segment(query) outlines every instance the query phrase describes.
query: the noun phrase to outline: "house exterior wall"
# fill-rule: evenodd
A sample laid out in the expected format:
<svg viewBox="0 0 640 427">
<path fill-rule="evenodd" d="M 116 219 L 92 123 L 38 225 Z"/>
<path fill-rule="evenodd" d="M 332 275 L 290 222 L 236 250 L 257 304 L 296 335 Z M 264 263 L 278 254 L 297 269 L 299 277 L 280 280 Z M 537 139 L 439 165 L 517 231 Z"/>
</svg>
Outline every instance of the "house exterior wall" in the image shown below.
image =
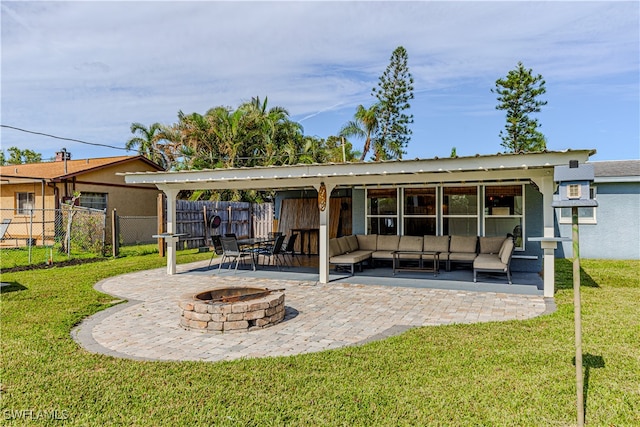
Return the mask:
<svg viewBox="0 0 640 427">
<path fill-rule="evenodd" d="M 580 251 L 581 258 L 606 259 L 640 259 L 640 225 L 638 219 L 640 215 L 640 182 L 619 182 L 607 183 L 601 182 L 595 184 L 597 192 L 596 199 L 598 203 L 596 210 L 596 224 L 579 223 Z M 572 238 L 571 224 L 558 224 L 558 213 L 556 209 L 556 221 L 558 234 L 563 237 Z M 562 251 L 558 250 L 558 255 L 567 258 L 573 258 L 572 242 L 562 242 Z"/>
<path fill-rule="evenodd" d="M 55 216 L 54 212 L 55 204 L 55 196 L 53 188 L 41 182 L 28 183 L 8 185 L 0 185 L 0 216 L 4 219 L 11 219 L 12 221 L 7 230 L 8 234 L 14 238 L 22 240 L 34 235 L 54 235 Z M 33 215 L 17 213 L 16 193 L 34 193 L 34 210 Z"/>
<path fill-rule="evenodd" d="M 62 201 L 65 197 L 71 197 L 75 191 L 82 193 L 107 193 L 107 213 L 108 219 L 115 208 L 120 216 L 157 216 L 157 196 L 160 192 L 155 185 L 139 185 L 133 186 L 125 183 L 124 177 L 116 174 L 122 172 L 134 172 L 143 170 L 152 171 L 158 170 L 143 161 L 136 160 L 125 162 L 79 174 L 65 182 L 48 182 L 51 180 L 36 180 L 26 183 L 1 184 L 0 189 L 0 211 L 2 219 L 9 218 L 13 220 L 8 229 L 10 235 L 20 239 L 33 235 L 45 235 L 50 236 L 54 234 L 53 228 L 56 220 L 54 209 L 59 208 Z M 27 214 L 17 214 L 16 209 L 16 193 L 34 193 L 34 212 L 33 217 Z M 109 233 L 111 223 L 107 219 L 107 233 Z M 34 233 L 29 233 L 30 227 Z"/>
<path fill-rule="evenodd" d="M 122 172 L 133 172 L 143 170 L 151 170 L 148 165 L 140 161 L 136 161 L 113 166 L 83 174 L 76 179 L 73 187 L 75 191 L 81 192 L 108 193 L 107 200 L 107 211 L 112 212 L 115 208 L 120 216 L 155 216 L 157 212 L 156 199 L 160 192 L 154 185 L 144 186 L 133 186 L 125 184 L 124 177 L 116 174 Z"/>
<path fill-rule="evenodd" d="M 543 236 L 544 225 L 543 216 L 543 195 L 531 185 L 525 185 L 525 250 L 515 252 L 512 261 L 511 267 L 513 271 L 540 272 L 543 268 L 543 251 L 541 248 L 540 243 L 527 241 L 526 237 L 539 237 Z"/>
</svg>

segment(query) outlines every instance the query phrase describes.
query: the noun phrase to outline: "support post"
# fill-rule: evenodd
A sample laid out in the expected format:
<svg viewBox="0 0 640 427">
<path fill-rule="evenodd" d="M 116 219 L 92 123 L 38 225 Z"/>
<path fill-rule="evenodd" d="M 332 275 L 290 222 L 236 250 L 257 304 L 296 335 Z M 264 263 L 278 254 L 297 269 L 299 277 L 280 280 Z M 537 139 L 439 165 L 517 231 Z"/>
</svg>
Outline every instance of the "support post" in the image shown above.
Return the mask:
<svg viewBox="0 0 640 427">
<path fill-rule="evenodd" d="M 164 215 L 163 194 L 159 192 L 157 199 L 157 233 L 160 234 L 164 233 L 164 226 L 165 220 Z M 164 239 L 160 238 L 158 240 L 158 250 L 160 257 L 165 257 L 165 243 Z"/>
<path fill-rule="evenodd" d="M 581 314 L 580 277 L 580 261 L 579 240 L 578 207 L 574 206 L 572 210 L 573 268 L 574 311 L 575 333 L 575 345 L 576 349 L 575 358 L 576 373 L 577 413 L 577 426 L 580 427 L 584 426 L 584 385 L 583 372 L 582 349 Z"/>
<path fill-rule="evenodd" d="M 547 238 L 554 238 L 554 209 L 552 206 L 553 201 L 554 183 L 552 176 L 539 178 L 536 182 L 543 196 L 543 236 Z M 546 247 L 543 247 L 543 293 L 545 298 L 553 298 L 555 293 L 555 245 Z"/>
<path fill-rule="evenodd" d="M 329 235 L 330 213 L 330 196 L 332 191 L 335 186 L 330 184 L 321 183 L 315 187 L 319 195 L 319 277 L 319 283 L 328 283 L 329 279 Z M 322 192 L 325 196 L 322 204 L 320 199 Z M 320 206 L 323 205 L 324 209 Z"/>
<path fill-rule="evenodd" d="M 174 234 L 176 231 L 176 198 L 179 191 L 171 189 L 169 190 L 163 190 L 167 198 L 167 207 L 166 211 L 167 215 L 167 234 Z M 172 275 L 176 274 L 176 245 L 178 238 L 166 238 L 167 256 L 167 274 Z"/>
</svg>

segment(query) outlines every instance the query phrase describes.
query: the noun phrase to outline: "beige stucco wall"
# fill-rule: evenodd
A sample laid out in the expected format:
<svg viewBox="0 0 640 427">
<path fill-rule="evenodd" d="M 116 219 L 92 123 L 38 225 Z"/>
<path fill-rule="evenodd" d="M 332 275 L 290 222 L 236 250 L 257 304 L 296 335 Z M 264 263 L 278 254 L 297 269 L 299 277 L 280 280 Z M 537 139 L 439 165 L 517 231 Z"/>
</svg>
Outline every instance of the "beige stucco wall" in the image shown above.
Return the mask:
<svg viewBox="0 0 640 427">
<path fill-rule="evenodd" d="M 140 186 L 125 184 L 124 177 L 116 174 L 122 172 L 156 171 L 147 164 L 141 161 L 133 161 L 83 174 L 77 178 L 74 186 L 75 191 L 84 192 L 107 193 L 107 209 L 110 218 L 113 209 L 117 209 L 118 215 L 133 216 L 153 216 L 157 214 L 156 203 L 157 196 L 160 192 L 154 185 Z"/>
<path fill-rule="evenodd" d="M 42 209 L 51 210 L 56 208 L 54 185 L 58 190 L 58 196 L 61 200 L 66 195 L 71 196 L 74 191 L 82 193 L 107 193 L 107 236 L 110 236 L 111 221 L 113 209 L 117 209 L 118 215 L 123 216 L 157 216 L 157 197 L 160 192 L 154 185 L 130 185 L 125 183 L 124 177 L 116 174 L 122 172 L 157 171 L 144 162 L 136 160 L 81 174 L 67 184 L 65 189 L 65 183 L 49 183 L 44 185 L 44 206 L 43 202 L 43 186 L 42 181 L 35 181 L 31 183 L 11 184 L 0 184 L 0 219 L 11 218 L 12 222 L 8 230 L 11 236 L 28 237 L 31 226 L 33 236 L 37 238 L 40 245 L 41 235 L 52 235 L 54 219 L 53 211 L 47 211 L 42 217 Z M 15 211 L 16 207 L 16 194 L 21 192 L 34 193 L 35 197 L 35 212 L 32 218 L 27 215 L 17 215 Z"/>
</svg>

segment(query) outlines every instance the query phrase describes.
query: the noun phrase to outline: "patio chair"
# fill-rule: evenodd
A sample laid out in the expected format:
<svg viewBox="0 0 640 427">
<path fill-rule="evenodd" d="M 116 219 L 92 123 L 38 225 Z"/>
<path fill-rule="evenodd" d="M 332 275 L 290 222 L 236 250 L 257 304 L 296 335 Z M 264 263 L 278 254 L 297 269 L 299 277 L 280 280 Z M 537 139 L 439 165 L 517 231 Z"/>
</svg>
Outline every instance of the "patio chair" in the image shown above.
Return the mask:
<svg viewBox="0 0 640 427">
<path fill-rule="evenodd" d="M 1 220 L 3 221 L 0 224 L 0 241 L 1 241 L 7 238 L 11 237 L 7 230 L 12 220 L 9 218 Z"/>
<path fill-rule="evenodd" d="M 295 243 L 297 239 L 298 234 L 293 234 L 288 240 L 286 245 L 282 252 L 283 256 L 284 257 L 289 256 L 290 260 L 296 259 L 301 267 L 302 264 L 300 260 L 298 259 L 294 248 L 295 248 Z M 292 261 L 291 264 L 289 265 L 293 265 Z"/>
<path fill-rule="evenodd" d="M 217 235 L 213 235 L 212 238 L 212 242 L 214 249 L 214 250 L 211 257 L 208 268 L 210 267 L 214 257 L 223 255 L 224 251 L 221 242 L 221 236 Z"/>
<path fill-rule="evenodd" d="M 284 234 L 281 232 L 268 232 L 268 238 L 271 239 L 275 239 Z"/>
<path fill-rule="evenodd" d="M 251 262 L 252 268 L 255 272 L 255 268 L 256 269 L 252 251 L 240 250 L 238 244 L 237 239 L 230 237 L 231 238 L 225 237 L 220 239 L 223 251 L 222 259 L 219 266 L 219 272 L 221 269 L 222 265 L 226 259 L 235 259 L 235 270 L 237 271 L 238 266 L 239 262 L 245 258 L 249 258 Z M 231 262 L 228 268 L 231 269 Z"/>
<path fill-rule="evenodd" d="M 284 261 L 283 252 L 283 243 L 286 236 L 282 235 L 277 237 L 273 245 L 269 248 L 262 248 L 258 251 L 258 255 L 262 255 L 270 259 L 269 264 L 273 261 L 274 265 L 280 269 L 281 262 L 278 261 L 280 256 Z"/>
</svg>

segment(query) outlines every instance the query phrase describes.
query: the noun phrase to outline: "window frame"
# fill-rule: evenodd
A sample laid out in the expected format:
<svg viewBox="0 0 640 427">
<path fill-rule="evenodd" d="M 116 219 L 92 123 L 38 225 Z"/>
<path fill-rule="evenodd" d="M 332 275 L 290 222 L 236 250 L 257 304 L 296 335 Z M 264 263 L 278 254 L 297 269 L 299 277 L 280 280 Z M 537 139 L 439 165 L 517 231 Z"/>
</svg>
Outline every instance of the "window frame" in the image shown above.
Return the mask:
<svg viewBox="0 0 640 427">
<path fill-rule="evenodd" d="M 471 219 L 475 219 L 475 236 L 478 236 L 480 232 L 480 222 L 481 200 L 480 184 L 449 184 L 440 186 L 439 208 L 440 216 L 439 235 L 445 235 L 445 221 L 448 219 L 461 219 L 466 218 Z M 449 188 L 475 188 L 476 192 L 476 203 L 475 214 L 449 214 L 444 212 L 445 202 L 445 189 Z"/>
<path fill-rule="evenodd" d="M 366 234 L 370 234 L 370 220 L 391 219 L 395 220 L 396 236 L 401 232 L 400 215 L 400 201 L 399 194 L 400 187 L 385 187 L 383 188 L 379 188 L 365 189 L 365 220 Z M 369 204 L 371 199 L 369 196 L 369 192 L 374 192 L 377 190 L 389 191 L 394 190 L 396 194 L 396 201 L 395 214 L 370 214 L 370 208 Z"/>
<path fill-rule="evenodd" d="M 526 188 L 524 183 L 520 182 L 505 182 L 499 183 L 482 184 L 482 206 L 483 210 L 482 221 L 482 235 L 487 236 L 487 220 L 505 218 L 508 219 L 520 219 L 521 239 L 520 245 L 514 247 L 516 251 L 524 251 L 526 247 L 526 208 Z M 513 208 L 514 213 L 509 212 L 508 214 L 501 213 L 499 214 L 489 214 L 490 206 L 487 206 L 487 188 L 508 187 L 513 187 L 516 186 L 520 187 L 521 207 L 520 205 L 521 213 L 517 213 L 515 201 Z"/>
<path fill-rule="evenodd" d="M 438 217 L 438 212 L 440 204 L 438 186 L 432 185 L 426 185 L 424 186 L 405 186 L 400 188 L 401 192 L 400 191 L 401 197 L 400 199 L 401 203 L 400 212 L 402 213 L 401 230 L 400 228 L 401 235 L 406 235 L 406 219 L 432 219 L 434 222 L 436 236 L 439 232 Z M 422 190 L 433 191 L 433 196 L 435 200 L 434 213 L 432 214 L 406 214 L 406 196 L 407 190 L 411 191 L 414 190 Z"/>
<path fill-rule="evenodd" d="M 78 200 L 78 205 L 86 208 L 98 210 L 106 210 L 108 206 L 108 193 L 96 192 L 82 192 Z M 100 205 L 105 207 L 95 207 L 93 201 L 99 197 L 102 199 Z M 83 203 L 83 196 L 85 200 L 90 197 L 92 198 L 92 202 L 88 205 Z"/>
<path fill-rule="evenodd" d="M 36 205 L 35 196 L 35 192 L 15 192 L 15 214 L 23 216 L 32 216 L 35 209 L 35 203 Z M 21 200 L 21 196 L 23 196 L 26 195 L 26 202 Z M 30 204 L 30 208 L 25 208 L 23 204 Z"/>
</svg>

